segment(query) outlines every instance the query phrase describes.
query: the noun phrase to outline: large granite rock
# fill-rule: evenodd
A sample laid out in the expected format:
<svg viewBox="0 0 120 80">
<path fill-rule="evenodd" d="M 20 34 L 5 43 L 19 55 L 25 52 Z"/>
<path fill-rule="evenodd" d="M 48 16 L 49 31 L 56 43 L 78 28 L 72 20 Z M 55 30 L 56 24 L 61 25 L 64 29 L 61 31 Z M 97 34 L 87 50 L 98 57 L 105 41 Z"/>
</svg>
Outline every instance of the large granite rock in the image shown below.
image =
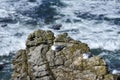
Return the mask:
<svg viewBox="0 0 120 80">
<path fill-rule="evenodd" d="M 116 75 L 114 75 L 110 74 L 106 65 L 105 61 L 101 58 L 97 56 L 93 56 L 87 59 L 84 59 L 83 56 L 84 52 L 85 53 L 89 54 L 90 52 L 88 45 L 79 41 L 73 40 L 73 39 L 69 37 L 67 33 L 62 34 L 55 37 L 53 32 L 49 31 L 37 30 L 29 35 L 26 42 L 26 49 L 18 51 L 13 61 L 14 68 L 14 72 L 12 78 L 14 80 L 118 80 Z M 59 51 L 55 51 L 51 49 L 51 47 L 54 43 L 54 45 L 65 46 Z"/>
</svg>

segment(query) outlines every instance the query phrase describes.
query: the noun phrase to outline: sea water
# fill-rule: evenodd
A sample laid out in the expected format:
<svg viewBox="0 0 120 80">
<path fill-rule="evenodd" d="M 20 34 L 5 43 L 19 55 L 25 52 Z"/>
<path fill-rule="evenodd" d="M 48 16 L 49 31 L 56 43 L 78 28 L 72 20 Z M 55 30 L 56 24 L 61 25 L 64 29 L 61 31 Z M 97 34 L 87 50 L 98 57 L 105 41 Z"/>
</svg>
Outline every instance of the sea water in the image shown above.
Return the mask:
<svg viewBox="0 0 120 80">
<path fill-rule="evenodd" d="M 10 63 L 6 65 L 4 69 L 0 72 L 0 80 L 9 80 L 11 76 L 13 70 L 12 69 L 12 59 L 14 56 L 17 50 L 26 48 L 25 47 L 25 42 L 28 35 L 30 33 L 38 29 L 48 30 L 52 30 L 55 34 L 55 35 L 66 32 L 73 38 L 81 41 L 88 44 L 91 49 L 91 53 L 103 57 L 107 63 L 110 71 L 114 70 L 114 69 L 119 71 L 120 70 L 119 65 L 120 67 L 120 1 L 118 0 L 0 0 L 0 61 L 2 62 L 6 62 Z M 61 24 L 62 26 L 59 30 L 55 30 L 55 29 L 51 27 L 58 24 Z"/>
</svg>

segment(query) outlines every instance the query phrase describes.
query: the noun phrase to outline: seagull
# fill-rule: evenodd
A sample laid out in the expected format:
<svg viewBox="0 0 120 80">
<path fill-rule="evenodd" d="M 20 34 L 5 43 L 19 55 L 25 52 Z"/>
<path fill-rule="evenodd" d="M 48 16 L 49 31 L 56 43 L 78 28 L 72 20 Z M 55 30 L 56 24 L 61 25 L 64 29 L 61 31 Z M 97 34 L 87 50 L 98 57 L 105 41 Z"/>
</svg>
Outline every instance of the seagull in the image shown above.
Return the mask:
<svg viewBox="0 0 120 80">
<path fill-rule="evenodd" d="M 120 71 L 119 71 L 115 69 L 112 71 L 112 74 L 120 74 Z"/>
<path fill-rule="evenodd" d="M 62 45 L 52 45 L 51 48 L 52 50 L 58 52 L 56 51 L 60 51 L 66 46 Z"/>
<path fill-rule="evenodd" d="M 81 56 L 83 56 L 83 59 L 87 59 L 93 56 L 91 53 L 85 53 Z"/>
</svg>

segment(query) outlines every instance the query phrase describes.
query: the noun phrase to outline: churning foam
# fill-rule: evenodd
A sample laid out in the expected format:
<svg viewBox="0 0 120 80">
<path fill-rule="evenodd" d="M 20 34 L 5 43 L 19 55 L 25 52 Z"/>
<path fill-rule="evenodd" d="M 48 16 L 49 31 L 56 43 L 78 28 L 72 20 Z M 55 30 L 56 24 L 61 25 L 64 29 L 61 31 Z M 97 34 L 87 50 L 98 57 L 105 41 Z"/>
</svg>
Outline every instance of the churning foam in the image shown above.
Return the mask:
<svg viewBox="0 0 120 80">
<path fill-rule="evenodd" d="M 62 23 L 63 26 L 60 32 L 67 32 L 75 39 L 81 40 L 83 42 L 87 43 L 90 47 L 91 48 L 99 48 L 107 50 L 112 50 L 110 51 L 119 50 L 120 48 L 120 29 L 119 25 L 111 24 L 111 22 L 103 20 L 95 20 L 93 15 L 93 19 L 87 19 L 79 17 L 75 14 L 76 12 L 85 13 L 89 13 L 88 15 L 90 14 L 99 16 L 100 15 L 104 15 L 104 17 L 106 17 L 110 19 L 115 18 L 113 19 L 118 18 L 120 17 L 119 13 L 120 11 L 120 7 L 119 5 L 120 3 L 117 3 L 113 0 L 113 2 L 111 1 L 103 1 L 95 0 L 97 1 L 89 0 L 60 0 L 63 2 L 68 6 L 59 10 L 59 13 L 65 16 L 58 20 L 56 20 L 56 23 Z M 71 21 L 68 23 L 66 23 L 67 20 Z M 79 20 L 79 22 L 75 22 L 75 20 Z"/>
<path fill-rule="evenodd" d="M 107 21 L 103 20 L 99 22 L 98 20 L 90 20 L 79 17 L 74 13 L 88 13 L 94 15 L 103 15 L 108 18 L 112 19 L 113 18 L 119 18 L 120 16 L 118 13 L 120 12 L 120 8 L 119 3 L 113 2 L 101 2 L 97 0 L 96 2 L 92 0 L 61 0 L 66 6 L 61 8 L 54 5 L 53 7 L 55 7 L 60 15 L 54 16 L 54 17 L 58 18 L 56 17 L 60 18 L 56 20 L 55 23 L 59 23 L 63 25 L 62 26 L 61 30 L 57 31 L 51 30 L 54 31 L 56 35 L 57 34 L 63 32 L 68 32 L 70 36 L 76 39 L 86 43 L 91 47 L 89 48 L 100 48 L 113 51 L 115 50 L 119 50 L 120 48 L 120 29 L 119 25 L 111 24 Z M 14 24 L 7 24 L 7 27 L 0 27 L 0 53 L 1 51 L 0 55 L 9 55 L 10 52 L 15 51 L 22 48 L 25 48 L 25 45 L 24 45 L 27 35 L 34 30 L 38 29 L 40 27 L 35 27 L 31 26 L 23 25 L 21 23 L 18 23 Z M 32 3 L 30 2 L 26 2 L 29 0 L 18 0 L 20 1 L 14 0 L 15 1 L 9 0 L 0 0 L 1 6 L 0 4 L 0 17 L 4 18 L 5 17 L 9 17 L 10 14 L 14 20 L 14 18 L 15 15 L 19 17 L 17 18 L 23 19 L 20 21 L 23 21 L 31 19 L 31 17 L 23 15 L 16 13 L 16 10 L 23 12 L 28 10 L 28 11 L 33 9 L 33 8 L 42 4 L 41 0 L 35 0 L 37 1 Z M 41 28 L 45 30 L 48 29 L 49 29 L 47 25 L 46 26 Z M 4 12 L 4 16 L 1 16 L 3 14 Z M 17 34 L 18 34 L 18 36 L 14 36 Z M 21 35 L 23 36 L 19 36 L 19 34 Z M 69 20 L 69 22 L 66 21 Z M 61 16 L 62 15 L 64 16 Z"/>
<path fill-rule="evenodd" d="M 0 56 L 4 56 L 6 55 L 8 56 L 9 54 L 14 52 L 20 49 L 24 49 L 25 47 L 25 41 L 27 36 L 30 32 L 34 32 L 32 31 L 39 28 L 37 27 L 34 26 L 34 27 L 30 25 L 24 25 L 21 23 L 19 23 L 19 19 L 23 19 L 20 21 L 24 21 L 23 22 L 27 20 L 31 19 L 31 18 L 25 15 L 25 16 L 18 13 L 17 11 L 19 11 L 23 12 L 28 10 L 28 11 L 35 7 L 40 5 L 41 4 L 41 0 L 35 0 L 37 1 L 33 3 L 29 2 L 27 1 L 29 0 L 18 0 L 20 1 L 16 0 L 0 0 Z M 18 22 L 16 23 L 9 23 L 9 20 L 8 22 L 4 22 L 5 20 L 6 18 L 6 21 L 10 19 L 11 20 L 18 20 Z M 5 23 L 5 26 L 2 27 L 2 25 L 4 25 Z"/>
</svg>

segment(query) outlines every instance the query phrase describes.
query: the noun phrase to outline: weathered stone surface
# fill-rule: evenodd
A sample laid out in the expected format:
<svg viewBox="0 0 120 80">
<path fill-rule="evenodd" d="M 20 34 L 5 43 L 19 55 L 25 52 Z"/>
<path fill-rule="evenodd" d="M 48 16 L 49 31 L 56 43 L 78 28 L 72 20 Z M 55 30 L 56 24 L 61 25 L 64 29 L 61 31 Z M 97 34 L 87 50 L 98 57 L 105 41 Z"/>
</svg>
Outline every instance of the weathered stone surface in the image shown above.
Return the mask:
<svg viewBox="0 0 120 80">
<path fill-rule="evenodd" d="M 38 30 L 28 36 L 27 43 L 26 41 L 26 46 L 29 47 L 36 46 L 42 44 L 48 44 L 53 43 L 54 37 L 54 36 L 53 32 L 49 31 L 46 31 Z"/>
<path fill-rule="evenodd" d="M 118 80 L 118 77 L 119 76 L 110 74 L 106 65 L 105 61 L 101 58 L 97 56 L 93 56 L 87 59 L 84 59 L 82 55 L 84 53 L 89 53 L 90 51 L 88 45 L 79 41 L 74 40 L 67 35 L 69 34 L 66 33 L 56 36 L 56 38 L 55 38 L 53 33 L 50 31 L 37 30 L 29 35 L 27 39 L 26 45 L 26 49 L 24 50 L 19 50 L 16 55 L 15 59 L 13 60 L 14 70 L 13 76 L 12 79 L 15 80 Z M 50 48 L 53 44 L 66 46 L 61 50 L 59 51 L 54 51 Z"/>
</svg>

